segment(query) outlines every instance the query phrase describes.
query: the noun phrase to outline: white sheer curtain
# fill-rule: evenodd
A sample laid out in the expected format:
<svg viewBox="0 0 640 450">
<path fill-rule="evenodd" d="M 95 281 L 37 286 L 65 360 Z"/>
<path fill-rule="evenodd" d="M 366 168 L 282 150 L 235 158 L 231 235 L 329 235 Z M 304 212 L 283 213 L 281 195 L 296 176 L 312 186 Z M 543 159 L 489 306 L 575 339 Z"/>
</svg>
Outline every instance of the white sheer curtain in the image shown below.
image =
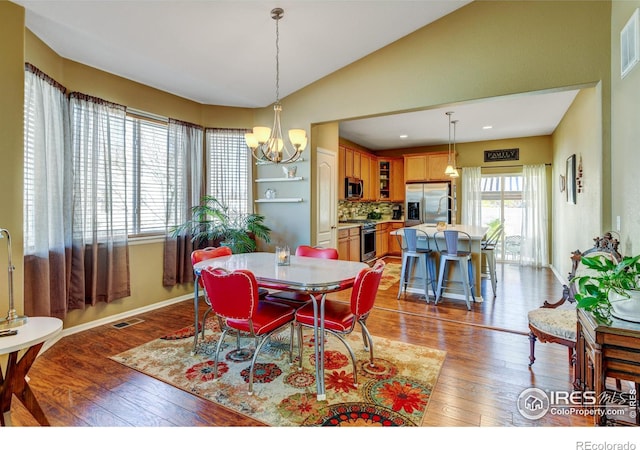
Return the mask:
<svg viewBox="0 0 640 450">
<path fill-rule="evenodd" d="M 543 163 L 539 165 L 523 165 L 523 189 L 522 193 L 524 206 L 523 215 L 521 253 L 521 265 L 525 265 L 537 267 L 548 267 L 548 232 L 546 167 Z"/>
<path fill-rule="evenodd" d="M 72 142 L 74 165 L 73 214 L 73 234 L 71 279 L 68 309 L 83 309 L 87 304 L 94 305 L 98 302 L 110 302 L 130 295 L 127 211 L 127 166 L 125 146 L 125 128 L 126 112 L 125 107 L 79 93 L 72 93 L 70 97 Z"/>
<path fill-rule="evenodd" d="M 25 313 L 29 316 L 52 316 L 64 318 L 67 311 L 67 296 L 69 269 L 67 250 L 71 248 L 72 186 L 72 162 L 69 141 L 69 116 L 68 101 L 63 87 L 30 64 L 25 65 L 24 152 L 24 301 Z"/>
<path fill-rule="evenodd" d="M 462 167 L 461 188 L 462 201 L 461 220 L 462 224 L 474 226 L 481 226 L 481 181 L 482 179 L 480 167 Z"/>
<path fill-rule="evenodd" d="M 193 281 L 193 273 L 190 257 L 193 248 L 190 235 L 172 236 L 171 230 L 174 226 L 182 224 L 191 218 L 191 212 L 193 207 L 199 204 L 203 193 L 203 127 L 183 122 L 173 119 L 169 119 L 168 134 L 168 163 L 166 209 L 166 226 L 164 254 L 163 285 L 168 286 Z"/>
</svg>

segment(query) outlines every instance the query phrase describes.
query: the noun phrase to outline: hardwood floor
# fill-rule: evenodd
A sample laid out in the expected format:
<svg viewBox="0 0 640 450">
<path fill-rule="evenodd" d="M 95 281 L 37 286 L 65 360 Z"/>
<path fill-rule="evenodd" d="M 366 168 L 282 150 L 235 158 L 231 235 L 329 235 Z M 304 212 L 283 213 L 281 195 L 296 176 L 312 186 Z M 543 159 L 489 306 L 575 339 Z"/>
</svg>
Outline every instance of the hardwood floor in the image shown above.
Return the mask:
<svg viewBox="0 0 640 450">
<path fill-rule="evenodd" d="M 548 390 L 571 390 L 572 372 L 567 361 L 567 348 L 554 344 L 537 344 L 536 362 L 532 368 L 528 367 L 529 344 L 526 313 L 546 300 L 557 300 L 563 288 L 550 271 L 498 264 L 498 295 L 493 299 L 489 280 L 482 281 L 484 302 L 472 304 L 472 311 L 467 311 L 464 301 L 446 299 L 436 306 L 412 294 L 397 300 L 398 284 L 379 292 L 375 308 L 367 323 L 373 335 L 445 350 L 447 356 L 429 405 L 424 422 L 424 426 L 591 426 L 591 419 L 580 416 L 556 416 L 549 414 L 537 421 L 526 420 L 517 410 L 516 399 L 524 389 L 533 386 Z M 62 338 L 36 360 L 30 373 L 30 384 L 52 426 L 59 427 L 91 426 L 96 427 L 129 426 L 139 427 L 260 426 L 256 422 L 114 362 L 107 357 L 144 343 L 192 323 L 193 301 L 185 301 L 137 316 L 142 322 L 120 329 L 105 325 Z M 11 408 L 13 425 L 29 426 L 36 424 L 15 398 Z M 349 292 L 343 292 L 337 297 L 348 298 Z"/>
</svg>

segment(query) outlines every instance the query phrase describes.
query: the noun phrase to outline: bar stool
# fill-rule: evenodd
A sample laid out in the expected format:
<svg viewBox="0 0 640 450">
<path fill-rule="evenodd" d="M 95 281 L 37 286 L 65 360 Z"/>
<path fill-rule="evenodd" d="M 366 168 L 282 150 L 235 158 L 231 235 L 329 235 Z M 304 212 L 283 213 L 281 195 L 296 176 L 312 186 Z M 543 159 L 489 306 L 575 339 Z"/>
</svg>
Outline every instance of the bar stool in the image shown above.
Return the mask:
<svg viewBox="0 0 640 450">
<path fill-rule="evenodd" d="M 504 230 L 504 226 L 502 223 L 490 233 L 486 240 L 483 241 L 481 245 L 481 252 L 485 257 L 487 262 L 494 298 L 496 295 L 496 288 L 497 284 L 496 271 L 495 249 L 499 241 Z"/>
<path fill-rule="evenodd" d="M 430 284 L 435 297 L 436 290 L 435 279 L 435 263 L 432 257 L 432 250 L 429 244 L 429 237 L 427 233 L 422 230 L 411 228 L 402 228 L 397 231 L 396 237 L 402 250 L 402 263 L 401 267 L 399 289 L 397 297 L 399 299 L 403 291 L 406 295 L 406 289 L 409 282 L 417 260 L 419 271 L 419 277 L 422 281 L 427 303 L 429 302 L 429 294 L 428 285 Z M 424 241 L 424 247 L 418 248 L 418 241 Z"/>
<path fill-rule="evenodd" d="M 471 300 L 475 301 L 475 282 L 471 254 L 471 238 L 468 233 L 456 230 L 445 230 L 436 232 L 433 238 L 436 243 L 436 248 L 440 255 L 440 266 L 435 304 L 438 304 L 444 290 L 448 289 L 447 284 L 453 282 L 444 276 L 447 272 L 447 266 L 449 262 L 458 263 L 468 311 L 471 310 Z M 464 250 L 460 250 L 458 247 L 460 237 L 466 243 Z M 446 248 L 440 249 L 439 240 L 443 240 Z"/>
</svg>

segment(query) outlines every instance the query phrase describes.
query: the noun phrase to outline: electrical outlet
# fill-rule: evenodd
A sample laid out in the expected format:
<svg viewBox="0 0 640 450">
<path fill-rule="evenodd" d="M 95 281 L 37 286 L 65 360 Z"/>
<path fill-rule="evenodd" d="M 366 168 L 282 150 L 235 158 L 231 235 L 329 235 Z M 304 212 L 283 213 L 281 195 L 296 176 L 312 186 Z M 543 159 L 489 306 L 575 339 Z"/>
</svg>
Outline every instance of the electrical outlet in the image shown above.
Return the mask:
<svg viewBox="0 0 640 450">
<path fill-rule="evenodd" d="M 616 218 L 616 228 L 619 233 L 621 230 L 621 218 L 622 217 L 618 216 Z"/>
</svg>

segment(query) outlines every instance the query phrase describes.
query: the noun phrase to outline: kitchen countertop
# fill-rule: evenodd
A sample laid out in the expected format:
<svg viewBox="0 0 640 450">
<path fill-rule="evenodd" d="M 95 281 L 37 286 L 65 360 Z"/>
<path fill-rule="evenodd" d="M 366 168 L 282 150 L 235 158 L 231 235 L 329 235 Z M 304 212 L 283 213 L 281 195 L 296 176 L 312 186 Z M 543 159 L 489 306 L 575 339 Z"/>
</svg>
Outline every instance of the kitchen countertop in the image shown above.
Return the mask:
<svg viewBox="0 0 640 450">
<path fill-rule="evenodd" d="M 480 227 L 461 224 L 454 225 L 448 224 L 446 230 L 456 230 L 468 233 L 472 240 L 478 240 L 482 239 L 485 235 L 489 227 Z M 424 224 L 420 224 L 415 226 L 409 227 L 421 230 L 426 232 L 431 238 L 437 230 L 436 226 Z M 391 234 L 397 234 L 402 233 L 399 231 L 395 231 Z"/>
<path fill-rule="evenodd" d="M 346 222 L 339 222 L 338 224 L 338 228 L 339 230 L 343 229 L 347 229 L 356 227 L 360 227 L 361 225 L 360 223 Z M 369 221 L 377 224 L 382 223 L 404 223 L 404 220 L 383 219 L 377 220 L 373 220 L 373 219 Z"/>
</svg>

